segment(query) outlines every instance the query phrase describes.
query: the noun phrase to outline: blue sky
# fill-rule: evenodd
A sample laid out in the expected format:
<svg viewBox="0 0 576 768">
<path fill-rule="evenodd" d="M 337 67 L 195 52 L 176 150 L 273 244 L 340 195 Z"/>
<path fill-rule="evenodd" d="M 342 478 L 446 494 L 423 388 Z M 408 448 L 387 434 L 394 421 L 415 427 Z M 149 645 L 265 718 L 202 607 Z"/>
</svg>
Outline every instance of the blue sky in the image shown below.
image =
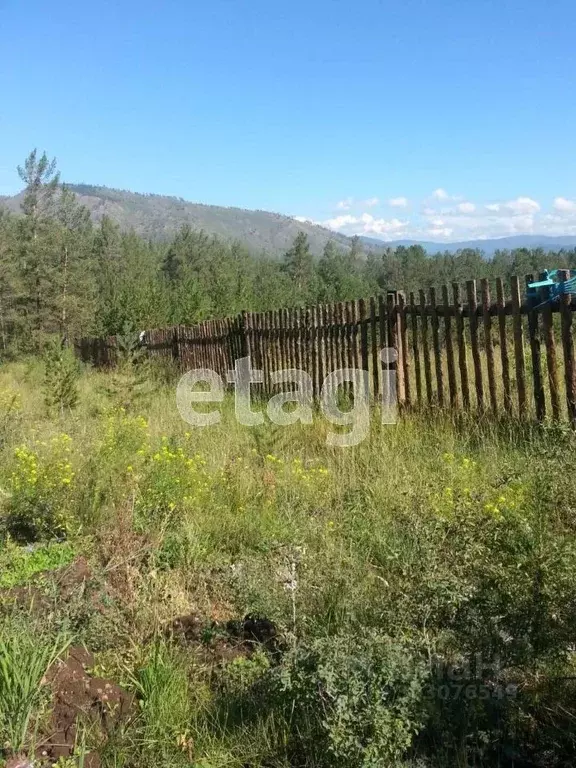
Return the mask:
<svg viewBox="0 0 576 768">
<path fill-rule="evenodd" d="M 576 24 L 574 0 L 454 0 L 389 2 L 325 0 L 223 0 L 107 1 L 95 3 L 0 0 L 0 194 L 11 194 L 20 187 L 15 167 L 34 146 L 57 157 L 64 179 L 177 196 L 199 202 L 272 210 L 321 222 L 347 233 L 357 232 L 388 239 L 409 236 L 441 240 L 530 232 L 576 234 L 576 54 L 573 37 Z"/>
</svg>

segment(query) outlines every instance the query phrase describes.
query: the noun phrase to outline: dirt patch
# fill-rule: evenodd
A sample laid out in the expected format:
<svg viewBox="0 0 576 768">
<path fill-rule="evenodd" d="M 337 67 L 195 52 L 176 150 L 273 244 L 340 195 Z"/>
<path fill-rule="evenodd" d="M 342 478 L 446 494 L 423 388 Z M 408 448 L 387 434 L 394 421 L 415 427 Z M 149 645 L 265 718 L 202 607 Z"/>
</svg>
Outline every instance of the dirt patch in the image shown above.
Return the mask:
<svg viewBox="0 0 576 768">
<path fill-rule="evenodd" d="M 47 679 L 53 690 L 53 702 L 50 722 L 40 746 L 37 755 L 41 760 L 55 762 L 61 757 L 71 756 L 77 743 L 79 725 L 84 724 L 104 741 L 119 724 L 128 720 L 134 709 L 134 698 L 110 680 L 93 677 L 89 672 L 95 662 L 92 655 L 82 647 L 72 647 L 65 659 L 56 663 L 50 671 Z M 98 768 L 100 760 L 93 752 L 85 763 L 86 768 Z"/>
<path fill-rule="evenodd" d="M 167 628 L 166 632 L 168 636 L 187 646 L 193 646 L 206 662 L 216 663 L 220 661 L 229 661 L 239 657 L 250 657 L 256 650 L 264 650 L 275 656 L 280 654 L 284 646 L 284 642 L 274 623 L 266 618 L 258 615 L 247 615 L 244 619 L 221 622 L 213 621 L 207 622 L 196 615 L 190 614 L 175 619 Z"/>
<path fill-rule="evenodd" d="M 92 579 L 92 572 L 87 560 L 84 556 L 79 556 L 69 565 L 56 572 L 55 581 L 59 589 L 60 595 L 62 599 L 66 599 L 81 586 L 83 586 Z"/>
<path fill-rule="evenodd" d="M 46 585 L 50 583 L 56 585 L 60 601 L 67 601 L 91 580 L 92 574 L 86 559 L 81 555 L 68 565 L 56 570 L 39 572 L 32 577 L 27 584 L 0 591 L 0 599 L 3 604 L 24 607 L 33 614 L 43 615 L 52 608 L 52 599 L 46 589 Z"/>
</svg>

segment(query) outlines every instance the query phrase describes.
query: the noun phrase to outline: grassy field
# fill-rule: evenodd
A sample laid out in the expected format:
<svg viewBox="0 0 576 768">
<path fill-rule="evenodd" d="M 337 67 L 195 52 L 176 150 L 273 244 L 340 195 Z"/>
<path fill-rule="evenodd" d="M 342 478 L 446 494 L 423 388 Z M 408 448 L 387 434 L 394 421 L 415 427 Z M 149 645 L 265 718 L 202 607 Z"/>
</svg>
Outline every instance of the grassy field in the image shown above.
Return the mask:
<svg viewBox="0 0 576 768">
<path fill-rule="evenodd" d="M 471 420 L 456 423 L 444 414 L 407 415 L 396 425 L 380 426 L 375 415 L 370 437 L 354 449 L 326 448 L 326 423 L 319 417 L 312 426 L 238 426 L 228 402 L 221 425 L 194 431 L 178 417 L 174 383 L 164 370 L 148 370 L 145 384 L 131 374 L 81 373 L 78 406 L 63 413 L 48 413 L 42 392 L 43 366 L 34 360 L 0 368 L 0 765 L 19 754 L 38 755 L 37 765 L 229 768 L 439 766 L 568 766 L 576 743 L 575 667 L 576 617 L 576 485 L 573 436 L 567 430 Z"/>
</svg>

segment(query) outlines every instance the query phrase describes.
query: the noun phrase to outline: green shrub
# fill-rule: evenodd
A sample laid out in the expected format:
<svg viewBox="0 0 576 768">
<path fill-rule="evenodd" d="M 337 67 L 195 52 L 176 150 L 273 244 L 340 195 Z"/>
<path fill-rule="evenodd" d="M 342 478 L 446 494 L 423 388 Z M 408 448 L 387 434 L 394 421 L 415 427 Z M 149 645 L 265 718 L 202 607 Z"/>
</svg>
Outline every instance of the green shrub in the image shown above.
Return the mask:
<svg viewBox="0 0 576 768">
<path fill-rule="evenodd" d="M 71 492 L 75 479 L 75 473 L 71 464 L 72 440 L 67 434 L 61 434 L 46 442 L 35 441 L 32 447 L 26 445 L 18 446 L 14 451 L 14 459 L 13 470 L 8 479 L 6 497 L 4 501 L 3 527 L 8 534 L 18 541 L 25 542 L 54 539 L 64 537 L 76 527 L 74 518 L 73 499 Z"/>
<path fill-rule="evenodd" d="M 377 633 L 368 633 L 364 636 L 346 635 L 325 638 L 300 647 L 287 656 L 281 667 L 274 671 L 272 677 L 276 693 L 288 719 L 294 747 L 313 757 L 309 764 L 330 765 L 353 768 L 378 768 L 395 765 L 409 749 L 415 736 L 424 725 L 425 709 L 423 695 L 427 672 L 425 663 L 404 644 Z"/>
<path fill-rule="evenodd" d="M 45 354 L 45 373 L 43 387 L 45 403 L 49 411 L 55 411 L 63 415 L 65 411 L 74 409 L 79 401 L 78 382 L 80 374 L 80 367 L 72 349 L 62 346 L 59 341 L 54 341 L 49 346 Z"/>
</svg>

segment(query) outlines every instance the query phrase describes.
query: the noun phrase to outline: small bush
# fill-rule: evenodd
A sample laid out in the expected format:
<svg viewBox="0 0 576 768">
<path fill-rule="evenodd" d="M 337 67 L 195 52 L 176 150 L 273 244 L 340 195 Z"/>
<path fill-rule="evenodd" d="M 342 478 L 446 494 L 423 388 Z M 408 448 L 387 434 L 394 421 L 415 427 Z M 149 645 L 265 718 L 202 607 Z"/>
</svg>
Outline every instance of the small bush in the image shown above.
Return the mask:
<svg viewBox="0 0 576 768">
<path fill-rule="evenodd" d="M 290 654 L 280 668 L 272 673 L 275 687 L 289 722 L 295 745 L 305 753 L 316 756 L 310 764 L 357 768 L 377 768 L 394 765 L 409 749 L 415 736 L 423 726 L 425 717 L 423 698 L 424 685 L 427 677 L 426 665 L 406 646 L 376 632 L 362 637 L 347 635 L 325 638 L 299 648 Z"/>
<path fill-rule="evenodd" d="M 49 345 L 45 355 L 45 374 L 43 386 L 45 403 L 49 411 L 55 411 L 63 415 L 66 410 L 71 410 L 77 406 L 79 394 L 78 389 L 78 381 L 80 374 L 80 368 L 73 351 L 69 347 L 64 347 L 58 342 L 54 342 Z"/>
<path fill-rule="evenodd" d="M 8 479 L 7 492 L 4 504 L 5 511 L 3 524 L 6 533 L 19 542 L 31 542 L 64 537 L 75 528 L 71 491 L 74 484 L 75 476 L 71 461 L 71 438 L 65 434 L 60 434 L 48 443 L 35 442 L 32 448 L 25 445 L 17 447 L 14 451 L 14 463 L 12 472 Z"/>
</svg>

